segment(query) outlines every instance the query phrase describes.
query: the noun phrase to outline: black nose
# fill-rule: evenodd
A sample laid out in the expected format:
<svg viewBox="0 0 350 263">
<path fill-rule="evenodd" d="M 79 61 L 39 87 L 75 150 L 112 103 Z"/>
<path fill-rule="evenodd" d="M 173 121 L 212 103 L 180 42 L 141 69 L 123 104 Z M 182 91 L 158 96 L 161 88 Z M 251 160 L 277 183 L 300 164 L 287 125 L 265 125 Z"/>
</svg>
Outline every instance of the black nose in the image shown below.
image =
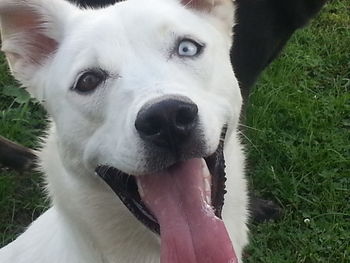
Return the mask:
<svg viewBox="0 0 350 263">
<path fill-rule="evenodd" d="M 143 140 L 150 142 L 158 146 L 168 148 L 171 150 L 176 149 L 187 141 L 188 141 L 196 127 L 198 116 L 198 106 L 188 99 L 180 97 L 182 99 L 166 99 L 143 107 L 138 114 L 135 124 L 136 129 Z"/>
</svg>

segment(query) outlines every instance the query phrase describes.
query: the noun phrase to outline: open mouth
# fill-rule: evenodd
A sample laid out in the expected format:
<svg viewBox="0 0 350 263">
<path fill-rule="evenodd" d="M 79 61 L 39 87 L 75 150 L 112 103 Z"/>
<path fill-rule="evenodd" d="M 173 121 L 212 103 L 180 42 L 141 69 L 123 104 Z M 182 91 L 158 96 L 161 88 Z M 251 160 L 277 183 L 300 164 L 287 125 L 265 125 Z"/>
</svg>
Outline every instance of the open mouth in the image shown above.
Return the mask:
<svg viewBox="0 0 350 263">
<path fill-rule="evenodd" d="M 148 175 L 136 176 L 126 174 L 113 167 L 105 166 L 99 166 L 95 172 L 107 183 L 136 218 L 152 231 L 160 235 L 161 239 L 161 262 L 236 262 L 236 256 L 226 229 L 221 219 L 221 214 L 224 201 L 226 176 L 225 175 L 225 163 L 223 151 L 224 137 L 225 131 L 215 153 L 205 158 L 195 158 L 177 163 L 159 172 Z"/>
<path fill-rule="evenodd" d="M 157 234 L 160 234 L 160 228 L 157 219 L 144 203 L 141 198 L 139 191 L 139 187 L 135 176 L 124 173 L 115 168 L 108 166 L 98 166 L 95 172 L 106 182 L 135 217 L 152 231 Z M 206 202 L 211 205 L 216 216 L 221 219 L 222 208 L 224 203 L 224 196 L 226 192 L 225 187 L 226 178 L 225 171 L 225 162 L 223 152 L 224 139 L 222 138 L 216 151 L 211 155 L 203 159 L 203 166 L 204 174 L 207 174 L 206 170 L 208 170 L 210 174 L 203 179 L 206 186 L 205 195 L 210 194 L 209 199 L 206 195 Z M 208 184 L 210 185 L 210 189 L 207 188 Z"/>
</svg>

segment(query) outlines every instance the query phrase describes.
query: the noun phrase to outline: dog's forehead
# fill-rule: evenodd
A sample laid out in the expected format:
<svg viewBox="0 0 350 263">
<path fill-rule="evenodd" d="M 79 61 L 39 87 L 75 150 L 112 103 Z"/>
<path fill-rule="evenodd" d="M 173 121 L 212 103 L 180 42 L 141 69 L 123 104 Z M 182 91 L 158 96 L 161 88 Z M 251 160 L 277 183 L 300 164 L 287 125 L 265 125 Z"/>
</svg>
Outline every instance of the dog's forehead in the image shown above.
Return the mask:
<svg viewBox="0 0 350 263">
<path fill-rule="evenodd" d="M 103 34 L 110 39 L 114 35 L 119 39 L 125 37 L 129 39 L 135 39 L 139 40 L 143 37 L 150 39 L 152 35 L 156 36 L 165 37 L 174 31 L 180 34 L 191 34 L 192 32 L 208 34 L 208 26 L 211 27 L 199 14 L 184 7 L 177 0 L 142 0 L 128 0 L 116 4 L 107 8 L 98 10 L 90 10 L 81 24 L 84 29 L 82 32 L 90 31 L 89 33 L 90 37 L 95 35 L 100 36 Z"/>
<path fill-rule="evenodd" d="M 68 26 L 68 31 L 59 51 L 60 55 L 71 64 L 70 68 L 73 75 L 85 68 L 100 66 L 106 70 L 118 73 L 122 70 L 126 70 L 128 66 L 143 62 L 152 63 L 159 59 L 169 58 L 180 38 L 193 38 L 209 46 L 215 38 L 215 46 L 225 43 L 226 39 L 207 19 L 206 15 L 185 7 L 178 0 L 128 0 L 103 9 L 91 10 L 83 10 Z"/>
</svg>

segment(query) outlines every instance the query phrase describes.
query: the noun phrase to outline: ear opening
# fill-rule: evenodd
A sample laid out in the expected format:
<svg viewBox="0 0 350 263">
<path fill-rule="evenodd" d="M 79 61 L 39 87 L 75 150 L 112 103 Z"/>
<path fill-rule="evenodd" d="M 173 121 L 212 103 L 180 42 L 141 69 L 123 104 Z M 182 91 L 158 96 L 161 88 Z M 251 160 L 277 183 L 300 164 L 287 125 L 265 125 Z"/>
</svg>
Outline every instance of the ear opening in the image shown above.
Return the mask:
<svg viewBox="0 0 350 263">
<path fill-rule="evenodd" d="M 187 7 L 190 7 L 196 9 L 202 10 L 206 10 L 208 11 L 212 9 L 213 5 L 215 5 L 215 1 L 205 0 L 181 0 L 182 4 Z"/>
<path fill-rule="evenodd" d="M 207 12 L 209 14 L 214 18 L 221 22 L 226 29 L 231 33 L 234 22 L 234 0 L 180 0 L 182 4 L 186 7 L 203 12 Z"/>
<path fill-rule="evenodd" d="M 13 75 L 24 85 L 30 87 L 29 83 L 35 72 L 39 67 L 47 62 L 52 54 L 56 51 L 63 34 L 64 28 L 63 17 L 67 16 L 67 14 L 71 5 L 62 0 L 2 0 L 0 3 L 0 18 L 2 45 L 2 50 L 6 55 Z"/>
<path fill-rule="evenodd" d="M 58 40 L 55 39 L 47 34 L 47 26 L 49 22 L 44 20 L 44 18 L 34 10 L 26 6 L 26 7 L 20 9 L 6 10 L 0 10 L 2 32 L 2 40 L 3 42 L 2 49 L 6 54 L 11 65 L 15 64 L 17 60 L 23 60 L 22 62 L 27 64 L 40 64 L 43 59 L 54 51 L 55 51 L 58 45 Z"/>
</svg>

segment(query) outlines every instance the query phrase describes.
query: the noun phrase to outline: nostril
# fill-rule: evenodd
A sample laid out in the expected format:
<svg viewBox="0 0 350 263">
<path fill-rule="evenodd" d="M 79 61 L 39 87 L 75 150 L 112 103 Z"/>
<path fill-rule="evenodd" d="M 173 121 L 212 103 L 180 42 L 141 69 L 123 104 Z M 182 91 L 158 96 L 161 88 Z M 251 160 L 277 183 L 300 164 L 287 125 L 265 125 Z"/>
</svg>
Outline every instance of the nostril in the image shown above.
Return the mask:
<svg viewBox="0 0 350 263">
<path fill-rule="evenodd" d="M 194 103 L 193 105 L 189 104 L 190 105 L 184 105 L 177 111 L 175 119 L 175 125 L 181 127 L 181 126 L 185 128 L 192 125 L 195 121 L 197 118 L 198 112 L 198 108 Z"/>
<path fill-rule="evenodd" d="M 136 118 L 135 127 L 141 138 L 145 141 L 164 148 L 168 148 L 173 151 L 177 147 L 179 147 L 189 141 L 188 139 L 192 136 L 194 130 L 197 123 L 198 115 L 198 107 L 192 102 L 187 99 L 165 99 L 167 100 L 162 100 L 153 104 L 144 106 L 139 112 Z"/>
<path fill-rule="evenodd" d="M 138 118 L 138 119 L 135 124 L 136 129 L 144 135 L 147 136 L 151 136 L 156 135 L 160 133 L 162 128 L 161 121 L 157 116 L 143 116 L 145 117 Z"/>
<path fill-rule="evenodd" d="M 145 135 L 152 136 L 150 135 L 155 135 L 160 133 L 162 128 L 161 121 L 159 118 L 155 117 L 149 117 L 147 121 L 148 124 L 145 130 L 144 131 Z"/>
</svg>

